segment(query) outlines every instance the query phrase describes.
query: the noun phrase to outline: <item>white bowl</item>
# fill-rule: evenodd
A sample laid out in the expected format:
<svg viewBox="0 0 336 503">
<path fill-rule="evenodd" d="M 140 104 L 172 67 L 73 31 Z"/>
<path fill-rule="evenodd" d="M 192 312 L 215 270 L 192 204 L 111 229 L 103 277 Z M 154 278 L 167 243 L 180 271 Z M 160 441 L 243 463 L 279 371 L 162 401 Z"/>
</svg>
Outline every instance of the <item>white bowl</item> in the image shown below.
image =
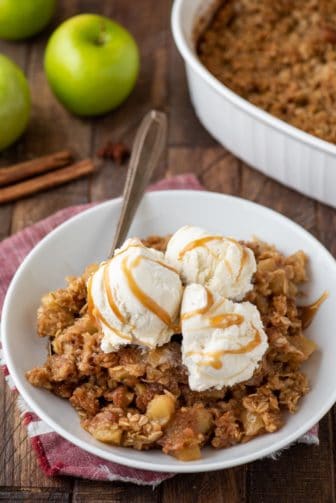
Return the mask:
<svg viewBox="0 0 336 503">
<path fill-rule="evenodd" d="M 57 397 L 44 390 L 35 388 L 25 380 L 25 371 L 43 363 L 46 357 L 46 340 L 39 338 L 36 333 L 36 312 L 42 294 L 63 286 L 65 276 L 81 274 L 86 265 L 104 259 L 108 252 L 120 209 L 120 199 L 113 200 L 90 209 L 66 222 L 47 236 L 28 256 L 18 270 L 9 288 L 3 309 L 2 328 L 4 354 L 12 377 L 19 391 L 34 411 L 59 434 L 78 446 L 103 458 L 134 467 L 169 472 L 194 472 L 221 469 L 248 462 L 265 456 L 285 446 L 303 434 L 325 414 L 336 400 L 335 371 L 336 338 L 333 334 L 336 323 L 336 264 L 333 258 L 317 240 L 299 226 L 277 213 L 258 205 L 241 199 L 219 194 L 193 191 L 165 191 L 146 195 L 137 213 L 130 235 L 143 237 L 153 234 L 165 235 L 188 223 L 202 226 L 211 231 L 246 239 L 255 233 L 260 238 L 275 244 L 287 254 L 300 249 L 305 250 L 311 259 L 311 281 L 307 287 L 307 302 L 315 300 L 325 290 L 330 291 L 330 297 L 322 306 L 308 333 L 318 344 L 321 349 L 306 363 L 305 368 L 312 385 L 310 393 L 302 400 L 297 414 L 289 416 L 283 428 L 276 433 L 263 435 L 248 443 L 221 450 L 205 449 L 201 460 L 185 463 L 156 451 L 141 452 L 130 449 L 110 446 L 97 441 L 80 427 L 78 415 L 67 401 Z"/>
<path fill-rule="evenodd" d="M 172 29 L 176 44 L 185 62 L 190 94 L 196 112 L 203 125 L 216 139 L 237 156 L 250 165 L 284 184 L 321 201 L 336 207 L 336 145 L 319 139 L 280 120 L 243 99 L 222 84 L 200 62 L 195 51 L 194 28 L 201 15 L 207 12 L 215 0 L 175 0 L 172 12 Z"/>
</svg>

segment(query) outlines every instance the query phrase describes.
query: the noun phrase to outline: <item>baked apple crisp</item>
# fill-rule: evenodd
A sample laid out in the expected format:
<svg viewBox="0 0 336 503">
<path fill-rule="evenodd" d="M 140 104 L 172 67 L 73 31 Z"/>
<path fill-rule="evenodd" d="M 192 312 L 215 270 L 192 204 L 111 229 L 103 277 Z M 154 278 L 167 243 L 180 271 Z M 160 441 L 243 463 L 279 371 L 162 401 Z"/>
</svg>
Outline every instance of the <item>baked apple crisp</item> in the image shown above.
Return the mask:
<svg viewBox="0 0 336 503">
<path fill-rule="evenodd" d="M 183 461 L 195 460 L 201 456 L 201 448 L 207 445 L 217 449 L 229 447 L 268 432 L 272 433 L 280 428 L 285 420 L 285 411 L 293 413 L 297 410 L 300 400 L 309 390 L 308 380 L 301 368 L 302 363 L 307 360 L 316 348 L 316 344 L 302 333 L 318 306 L 300 308 L 296 302 L 300 287 L 307 279 L 307 256 L 301 251 L 286 257 L 271 245 L 258 241 L 240 244 L 248 248 L 248 255 L 255 258 L 256 270 L 252 282 L 252 288 L 244 297 L 244 302 L 253 304 L 258 311 L 267 337 L 267 348 L 250 378 L 231 386 L 214 387 L 199 391 L 190 388 L 188 377 L 188 370 L 183 362 L 181 346 L 183 338 L 177 325 L 168 342 L 156 347 L 147 347 L 135 344 L 120 344 L 117 350 L 106 352 L 102 350 L 103 330 L 90 310 L 87 287 L 89 278 L 99 269 L 97 265 L 88 266 L 82 277 L 67 277 L 68 286 L 45 295 L 38 311 L 38 335 L 49 338 L 52 349 L 44 365 L 27 372 L 27 378 L 32 385 L 46 389 L 70 402 L 79 414 L 82 427 L 100 442 L 143 450 L 157 448 Z M 145 246 L 165 252 L 168 237 L 153 236 L 143 241 Z"/>
</svg>

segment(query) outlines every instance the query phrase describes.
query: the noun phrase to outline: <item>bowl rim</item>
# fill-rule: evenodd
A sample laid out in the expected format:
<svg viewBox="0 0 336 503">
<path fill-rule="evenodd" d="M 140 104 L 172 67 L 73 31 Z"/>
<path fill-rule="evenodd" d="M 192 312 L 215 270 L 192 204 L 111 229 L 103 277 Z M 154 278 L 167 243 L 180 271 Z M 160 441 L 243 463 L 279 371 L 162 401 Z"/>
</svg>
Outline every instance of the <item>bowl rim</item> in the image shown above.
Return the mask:
<svg viewBox="0 0 336 503">
<path fill-rule="evenodd" d="M 171 27 L 175 43 L 181 55 L 186 63 L 218 94 L 223 97 L 233 105 L 245 112 L 250 116 L 293 139 L 295 139 L 309 146 L 322 152 L 336 156 L 336 146 L 332 143 L 314 136 L 274 116 L 260 108 L 254 105 L 231 90 L 210 73 L 204 65 L 200 61 L 190 47 L 184 33 L 183 26 L 183 15 L 182 11 L 186 0 L 174 0 L 171 15 Z"/>
<path fill-rule="evenodd" d="M 62 233 L 65 228 L 72 225 L 76 221 L 86 218 L 88 214 L 101 211 L 104 207 L 116 208 L 121 202 L 121 198 L 116 198 L 91 207 L 72 217 L 49 233 L 30 251 L 17 270 L 7 291 L 3 307 L 1 329 L 3 354 L 9 372 L 18 391 L 34 412 L 58 434 L 80 448 L 106 460 L 119 463 L 126 466 L 152 471 L 157 471 L 169 473 L 192 473 L 219 470 L 245 464 L 267 456 L 293 443 L 319 421 L 330 409 L 336 401 L 336 388 L 329 397 L 324 406 L 320 409 L 295 431 L 289 435 L 254 452 L 241 455 L 234 460 L 226 460 L 203 463 L 199 459 L 196 467 L 192 462 L 175 465 L 162 463 L 156 466 L 152 462 L 144 460 L 135 460 L 131 458 L 126 459 L 113 451 L 113 445 L 111 449 L 111 454 L 101 451 L 99 447 L 91 445 L 69 432 L 48 416 L 48 413 L 37 405 L 29 393 L 25 390 L 17 373 L 7 344 L 6 330 L 8 314 L 16 284 L 20 278 L 21 272 L 29 263 L 31 259 L 45 244 L 49 239 Z M 181 197 L 185 199 L 189 197 L 233 200 L 258 212 L 266 213 L 276 221 L 281 222 L 290 227 L 319 249 L 324 261 L 329 262 L 331 267 L 336 268 L 336 261 L 327 249 L 312 235 L 302 227 L 283 215 L 271 209 L 257 203 L 234 196 L 214 192 L 191 190 L 164 190 L 146 194 L 146 198 L 160 199 L 162 197 Z"/>
</svg>

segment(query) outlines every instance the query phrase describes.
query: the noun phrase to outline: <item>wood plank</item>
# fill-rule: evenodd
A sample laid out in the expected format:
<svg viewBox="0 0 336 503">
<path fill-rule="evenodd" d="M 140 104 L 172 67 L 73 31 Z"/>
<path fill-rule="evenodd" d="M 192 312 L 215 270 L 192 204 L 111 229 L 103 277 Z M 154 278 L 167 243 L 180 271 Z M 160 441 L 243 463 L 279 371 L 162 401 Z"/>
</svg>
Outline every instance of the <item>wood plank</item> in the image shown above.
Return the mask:
<svg viewBox="0 0 336 503">
<path fill-rule="evenodd" d="M 219 192 L 232 195 L 240 195 L 241 177 L 241 165 L 240 161 L 229 153 L 226 153 L 221 155 L 208 165 L 202 172 L 200 176 L 200 180 L 208 190 Z"/>
<path fill-rule="evenodd" d="M 16 405 L 16 395 L 12 392 L 10 392 L 1 373 L 0 378 L 0 390 L 1 388 L 0 400 L 2 413 L 0 419 L 0 432 L 2 440 L 0 450 L 0 487 L 4 490 L 9 487 L 24 487 L 57 488 L 63 492 L 69 492 L 71 481 L 65 478 L 52 478 L 45 477 L 41 471 L 37 461 L 35 453 L 32 451 L 30 441 L 27 436 L 27 432 L 26 427 L 22 425 L 21 417 Z"/>
<path fill-rule="evenodd" d="M 0 41 L 0 53 L 4 54 L 15 62 L 25 71 L 26 67 L 27 53 L 27 49 L 25 45 L 18 44 L 14 44 L 4 41 Z M 0 205 L 0 240 L 6 237 L 10 232 L 12 212 L 12 204 Z M 0 153 L 0 167 L 11 163 L 15 163 L 18 159 L 20 148 L 20 142 L 16 142 L 13 146 Z"/>
<path fill-rule="evenodd" d="M 318 203 L 317 206 L 317 237 L 328 249 L 332 253 L 335 258 L 336 256 L 336 210 L 328 206 Z"/>
<path fill-rule="evenodd" d="M 207 189 L 232 194 L 238 194 L 240 185 L 240 163 L 220 146 L 206 147 L 195 147 L 173 146 L 169 149 L 168 160 L 168 170 L 167 175 L 171 176 L 188 172 L 194 172 Z M 233 503 L 245 501 L 245 467 L 239 467 L 234 469 L 211 473 L 179 476 L 165 482 L 159 487 L 161 503 L 167 503 L 178 501 L 182 503 L 193 502 L 210 502 L 229 501 Z"/>
<path fill-rule="evenodd" d="M 317 206 L 317 237 L 328 249 L 333 256 L 336 257 L 336 210 L 328 206 L 318 203 Z M 336 477 L 335 479 L 336 470 L 336 406 L 334 406 L 329 415 L 329 420 L 331 433 L 330 438 L 330 449 L 332 450 L 331 463 L 332 483 L 334 492 L 333 495 L 334 501 L 336 501 Z"/>
<path fill-rule="evenodd" d="M 54 490 L 50 491 L 40 490 L 39 488 L 35 489 L 28 489 L 22 488 L 19 490 L 2 490 L 0 487 L 0 501 L 11 502 L 11 503 L 22 502 L 28 503 L 45 502 L 47 501 L 51 503 L 66 503 L 70 501 L 70 495 L 59 492 Z"/>
<path fill-rule="evenodd" d="M 101 503 L 105 502 L 122 503 L 154 503 L 158 502 L 158 492 L 147 486 L 140 486 L 128 483 L 87 481 L 85 480 L 77 479 L 74 486 L 73 499 L 71 500 L 75 503 Z"/>
<path fill-rule="evenodd" d="M 26 438 L 26 428 L 21 425 L 18 412 L 15 405 L 14 395 L 9 391 L 1 374 L 0 386 L 1 394 L 1 409 L 3 413 L 0 420 L 0 433 L 2 440 L 0 460 L 0 484 L 3 488 L 15 485 L 19 486 L 23 483 L 27 483 L 32 473 L 40 472 L 35 456 L 31 452 L 30 443 Z M 28 47 L 24 44 L 14 44 L 0 41 L 0 51 L 15 61 L 23 70 L 27 69 L 27 64 Z M 0 161 L 1 165 L 7 165 L 16 162 L 23 154 L 23 145 L 25 141 L 25 134 L 15 145 L 1 153 Z M 13 205 L 5 205 L 0 207 L 0 240 L 10 232 L 12 212 Z M 60 486 L 60 483 L 50 481 L 42 476 L 41 478 L 36 480 L 35 483 L 42 486 Z M 19 461 L 24 460 L 23 465 Z M 15 435 L 12 434 L 15 429 Z"/>
<path fill-rule="evenodd" d="M 330 447 L 330 427 L 327 417 L 321 423 L 320 434 L 321 444 L 319 448 L 308 446 L 297 445 L 282 453 L 278 461 L 266 460 L 259 461 L 249 465 L 247 473 L 247 492 L 250 503 L 263 501 L 264 502 L 316 502 L 333 501 L 333 489 L 331 481 L 331 472 L 333 465 L 333 459 Z M 242 196 L 265 205 L 276 210 L 292 219 L 314 234 L 318 234 L 316 203 L 312 200 L 300 194 L 281 185 L 244 165 L 242 176 Z"/>
<path fill-rule="evenodd" d="M 328 421 L 327 416 L 320 423 L 320 447 L 298 445 L 292 446 L 283 452 L 277 460 L 266 460 L 258 461 L 250 465 L 248 469 L 247 488 L 248 499 L 249 503 L 288 503 L 292 502 L 299 503 L 318 503 L 335 502 L 335 497 L 332 486 L 333 469 Z"/>
<path fill-rule="evenodd" d="M 194 474 L 182 475 L 177 476 L 162 483 L 160 487 L 161 492 L 160 503 L 217 503 L 221 502 L 236 503 L 242 503 L 246 501 L 245 486 L 245 469 L 241 467 L 214 472 Z"/>
<path fill-rule="evenodd" d="M 169 43 L 169 102 L 170 124 L 170 140 L 172 145 L 187 146 L 193 146 L 212 147 L 218 144 L 204 128 L 198 119 L 191 103 L 189 92 L 187 87 L 187 83 L 183 61 L 175 46 L 172 36 Z"/>
<path fill-rule="evenodd" d="M 52 96 L 47 84 L 44 74 L 42 64 L 45 45 L 50 29 L 23 46 L 28 54 L 26 67 L 32 95 L 32 103 L 33 107 L 31 120 L 27 131 L 18 144 L 18 153 L 20 160 L 22 160 L 58 150 L 67 146 L 71 147 L 79 153 L 87 155 L 90 142 L 90 124 L 70 117 Z M 22 426 L 20 416 L 16 407 L 11 407 L 5 418 L 5 423 L 1 433 L 6 446 L 5 466 L 1 473 L 1 486 L 6 487 L 25 487 L 29 494 L 29 488 L 35 487 L 42 488 L 57 488 L 58 492 L 62 493 L 62 500 L 66 501 L 72 485 L 71 479 L 61 478 L 48 478 L 44 476 L 38 465 L 35 453 L 31 449 L 30 442 L 27 438 L 26 428 Z M 57 209 L 69 204 L 87 201 L 87 182 L 80 181 L 67 187 L 26 199 L 14 205 L 11 229 L 14 232 L 44 217 Z M 78 3 L 73 0 L 69 1 L 63 0 L 59 5 L 54 25 L 75 11 Z M 13 398 L 5 386 L 4 394 L 6 403 L 10 403 Z M 6 164 L 10 163 L 7 157 Z"/>
<path fill-rule="evenodd" d="M 92 144 L 94 152 L 108 141 L 123 142 L 131 148 L 136 130 L 142 118 L 150 108 L 165 109 L 167 98 L 167 59 L 166 42 L 168 26 L 168 1 L 158 2 L 154 0 L 142 0 L 141 5 L 141 16 L 138 9 L 130 9 L 130 5 L 122 0 L 111 2 L 105 0 L 99 3 L 99 12 L 103 14 L 114 18 L 128 28 L 133 34 L 140 46 L 141 58 L 141 69 L 139 79 L 133 92 L 123 105 L 115 111 L 93 122 L 94 131 Z M 119 483 L 110 484 L 93 482 L 77 479 L 74 487 L 73 500 L 77 502 L 98 502 L 102 501 L 125 502 L 157 502 L 157 497 L 151 488 Z M 111 161 L 103 161 L 99 172 L 90 185 L 90 199 L 96 201 L 118 196 L 122 193 L 127 170 L 127 165 L 117 166 Z M 162 177 L 166 163 L 164 157 L 154 175 L 154 180 Z M 90 9 L 90 2 L 80 2 L 83 9 Z"/>
<path fill-rule="evenodd" d="M 0 241 L 1 241 L 9 235 L 11 228 L 12 206 L 11 204 L 7 204 L 5 205 L 0 207 Z"/>
<path fill-rule="evenodd" d="M 51 31 L 50 29 L 34 39 L 29 46 L 29 61 L 27 70 L 32 96 L 32 114 L 30 123 L 27 131 L 21 142 L 21 160 L 35 157 L 65 148 L 72 149 L 79 158 L 87 157 L 90 153 L 91 147 L 91 127 L 89 121 L 79 119 L 73 116 L 60 105 L 52 94 L 46 79 L 43 68 L 43 58 L 46 42 Z M 13 214 L 12 233 L 43 218 L 65 206 L 87 202 L 88 198 L 88 182 L 86 178 L 72 184 L 68 184 L 56 189 L 50 190 L 36 196 L 28 197 L 15 204 Z M 74 13 L 79 7 L 78 1 L 72 0 L 67 2 L 63 0 L 59 4 L 54 24 L 57 24 Z"/>
<path fill-rule="evenodd" d="M 168 164 L 166 174 L 167 177 L 192 172 L 202 181 L 206 184 L 208 182 L 213 185 L 211 181 L 211 174 L 209 177 L 206 173 L 218 164 L 227 154 L 222 148 L 217 146 L 207 148 L 197 147 L 173 146 L 169 148 L 168 157 Z"/>
<path fill-rule="evenodd" d="M 316 223 L 316 203 L 311 199 L 278 183 L 244 164 L 242 164 L 243 168 L 242 175 L 241 195 L 245 198 L 259 203 L 275 210 L 290 218 L 302 226 L 310 232 L 316 234 L 317 230 Z"/>
<path fill-rule="evenodd" d="M 1 409 L 3 412 L 0 418 L 0 431 L 2 442 L 1 440 L 0 453 L 0 486 L 5 486 L 8 479 L 7 473 L 9 470 L 9 465 L 13 470 L 13 464 L 7 463 L 7 459 L 10 460 L 13 455 L 14 449 L 14 443 L 12 433 L 15 427 L 14 425 L 15 397 L 8 390 L 6 382 L 2 372 L 0 372 L 0 390 L 1 388 L 0 399 Z M 10 483 L 13 479 L 15 477 L 10 477 Z M 12 485 L 12 483 L 6 485 Z"/>
<path fill-rule="evenodd" d="M 169 23 L 169 1 L 157 2 L 153 0 L 142 0 L 141 5 L 141 16 L 138 9 L 131 9 L 128 4 L 121 0 L 117 0 L 112 3 L 105 0 L 100 3 L 100 12 L 116 19 L 131 31 L 139 45 L 141 56 L 141 67 L 139 79 L 134 90 L 124 104 L 114 111 L 94 123 L 94 136 L 93 147 L 95 151 L 108 141 L 123 142 L 131 148 L 137 127 L 146 112 L 152 108 L 165 109 L 167 100 L 167 39 Z M 90 195 L 92 200 L 100 200 L 117 196 L 121 194 L 126 176 L 126 166 L 117 166 L 111 161 L 104 161 L 101 170 L 90 186 Z M 153 177 L 153 181 L 162 177 L 165 167 L 165 159 L 163 159 Z"/>
<path fill-rule="evenodd" d="M 115 141 L 122 140 L 131 145 L 137 125 L 150 106 L 166 110 L 170 116 L 169 139 L 170 149 L 153 178 L 194 171 L 207 189 L 233 194 L 239 194 L 273 208 L 289 216 L 315 234 L 336 254 L 336 212 L 297 194 L 243 165 L 214 142 L 198 121 L 192 108 L 187 90 L 182 60 L 173 45 L 169 31 L 170 0 L 143 0 L 136 10 L 124 1 L 61 0 L 55 25 L 60 20 L 77 12 L 99 12 L 116 18 L 131 30 L 141 45 L 142 67 L 139 81 L 134 92 L 118 110 L 98 120 L 88 121 L 77 120 L 67 114 L 52 96 L 45 81 L 41 65 L 43 46 L 47 34 L 41 35 L 28 44 L 0 44 L 0 51 L 9 54 L 24 68 L 26 60 L 33 91 L 34 112 L 31 125 L 26 135 L 17 145 L 0 156 L 0 165 L 45 153 L 55 146 L 73 146 L 81 156 L 93 152 L 108 139 Z M 321 424 L 321 448 L 295 446 L 283 453 L 278 461 L 263 460 L 244 467 L 212 473 L 178 476 L 164 483 L 155 490 L 130 484 L 89 482 L 76 479 L 73 495 L 73 501 L 163 502 L 214 501 L 286 502 L 335 501 L 335 491 L 332 425 L 336 439 L 335 415 L 330 415 Z M 0 457 L 0 501 L 68 501 L 71 497 L 72 479 L 49 479 L 43 476 L 25 438 L 26 432 L 20 425 L 19 415 L 12 403 L 13 397 L 7 391 L 0 394 L 0 404 L 5 414 L 0 430 L 5 446 L 4 456 Z M 0 207 L 0 240 L 11 228 L 14 232 L 64 206 L 87 201 L 89 196 L 96 201 L 121 194 L 127 167 L 114 166 L 112 162 L 104 162 L 101 172 L 90 182 L 78 182 L 26 200 L 16 205 L 13 223 L 11 227 L 12 206 Z M 18 429 L 12 436 L 13 426 Z M 3 377 L 0 388 L 4 389 Z"/>
</svg>

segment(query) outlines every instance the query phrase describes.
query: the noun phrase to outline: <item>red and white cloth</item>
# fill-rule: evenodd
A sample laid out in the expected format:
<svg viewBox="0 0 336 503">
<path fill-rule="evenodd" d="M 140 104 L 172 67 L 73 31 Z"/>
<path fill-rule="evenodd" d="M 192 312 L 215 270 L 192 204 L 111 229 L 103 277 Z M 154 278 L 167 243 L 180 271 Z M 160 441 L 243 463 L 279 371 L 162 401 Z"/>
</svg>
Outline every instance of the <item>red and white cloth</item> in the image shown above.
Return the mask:
<svg viewBox="0 0 336 503">
<path fill-rule="evenodd" d="M 95 480 L 132 482 L 141 485 L 148 485 L 155 486 L 164 480 L 173 476 L 172 474 L 134 469 L 105 460 L 84 451 L 69 442 L 53 431 L 45 422 L 40 420 L 19 395 L 18 404 L 22 414 L 22 423 L 26 425 L 33 448 L 36 452 L 40 465 L 45 474 L 49 476 L 58 475 L 70 475 Z M 2 307 L 5 294 L 9 284 L 19 265 L 32 248 L 48 233 L 66 220 L 93 205 L 85 204 L 66 208 L 4 240 L 0 244 L 0 313 Z M 204 190 L 195 176 L 190 174 L 186 174 L 163 180 L 151 186 L 149 190 L 181 189 Z M 299 439 L 301 443 L 319 445 L 317 425 Z M 8 386 L 16 393 L 15 387 L 0 353 L 0 364 L 5 375 Z"/>
</svg>

